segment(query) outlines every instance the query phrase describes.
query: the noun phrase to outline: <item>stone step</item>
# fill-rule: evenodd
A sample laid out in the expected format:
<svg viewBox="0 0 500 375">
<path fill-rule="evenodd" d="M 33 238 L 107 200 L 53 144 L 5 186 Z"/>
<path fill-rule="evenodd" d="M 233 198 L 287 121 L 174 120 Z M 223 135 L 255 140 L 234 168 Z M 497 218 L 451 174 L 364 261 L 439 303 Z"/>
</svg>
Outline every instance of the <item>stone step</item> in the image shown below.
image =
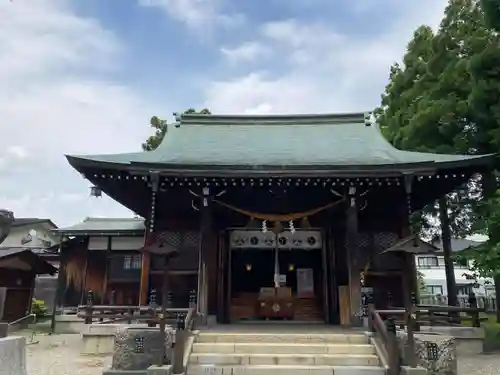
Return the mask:
<svg viewBox="0 0 500 375">
<path fill-rule="evenodd" d="M 377 366 L 381 363 L 376 355 L 364 354 L 357 355 L 353 354 L 304 354 L 300 353 L 280 354 L 219 353 L 192 353 L 189 360 L 190 366 L 198 364 L 207 365 L 256 365 L 311 366 Z"/>
<path fill-rule="evenodd" d="M 334 343 L 357 344 L 368 344 L 369 342 L 368 337 L 363 334 L 293 334 L 257 333 L 218 333 L 204 332 L 199 334 L 196 342 L 203 343 L 254 343 L 258 342 L 267 343 L 286 343 L 321 344 Z"/>
<path fill-rule="evenodd" d="M 276 365 L 226 366 L 196 365 L 190 365 L 186 375 L 385 375 L 385 368 L 373 366 L 306 366 L 280 366 Z"/>
<path fill-rule="evenodd" d="M 192 353 L 246 353 L 250 354 L 255 353 L 280 354 L 298 353 L 303 354 L 374 354 L 375 350 L 373 346 L 368 344 L 340 344 L 322 343 L 318 344 L 314 343 L 301 343 L 297 344 L 291 343 L 252 343 L 193 343 Z"/>
</svg>

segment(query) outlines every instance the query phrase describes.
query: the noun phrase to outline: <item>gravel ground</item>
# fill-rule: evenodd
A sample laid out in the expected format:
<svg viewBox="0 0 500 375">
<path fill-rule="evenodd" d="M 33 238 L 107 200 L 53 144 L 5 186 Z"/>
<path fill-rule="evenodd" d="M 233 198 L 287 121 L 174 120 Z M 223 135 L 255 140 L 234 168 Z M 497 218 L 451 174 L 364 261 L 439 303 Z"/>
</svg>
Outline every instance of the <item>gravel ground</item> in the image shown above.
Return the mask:
<svg viewBox="0 0 500 375">
<path fill-rule="evenodd" d="M 100 357 L 82 356 L 80 354 L 81 337 L 77 334 L 71 335 L 37 335 L 34 340 L 40 343 L 27 346 L 27 363 L 29 375 L 101 375 L 103 369 L 108 367 L 111 362 L 111 356 Z M 458 375 L 500 375 L 500 354 L 494 354 L 492 355 L 482 355 L 460 358 L 458 362 Z"/>
<path fill-rule="evenodd" d="M 458 375 L 500 375 L 500 354 L 496 354 L 486 355 L 478 355 L 470 357 L 465 357 L 459 358 L 458 363 Z"/>
<path fill-rule="evenodd" d="M 101 375 L 103 369 L 109 367 L 111 360 L 111 356 L 102 357 L 80 356 L 81 338 L 79 334 L 74 334 L 70 335 L 56 335 L 52 336 L 44 335 L 37 335 L 34 339 L 40 343 L 28 345 L 27 350 L 27 359 L 28 375 Z"/>
</svg>

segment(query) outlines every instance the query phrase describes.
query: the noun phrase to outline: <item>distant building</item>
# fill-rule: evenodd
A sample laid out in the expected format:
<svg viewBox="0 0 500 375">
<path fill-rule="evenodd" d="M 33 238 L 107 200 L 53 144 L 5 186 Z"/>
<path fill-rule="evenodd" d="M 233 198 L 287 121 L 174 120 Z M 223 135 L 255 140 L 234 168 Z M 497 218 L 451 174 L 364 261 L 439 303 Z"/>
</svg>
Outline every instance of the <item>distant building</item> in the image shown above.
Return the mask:
<svg viewBox="0 0 500 375">
<path fill-rule="evenodd" d="M 15 218 L 10 231 L 8 235 L 0 246 L 0 255 L 23 253 L 25 250 L 29 250 L 37 255 L 44 261 L 48 263 L 57 269 L 59 268 L 59 248 L 60 236 L 52 231 L 58 228 L 56 224 L 51 220 L 46 218 Z M 43 300 L 49 309 L 51 308 L 55 294 L 57 279 L 57 274 L 53 274 L 45 273 L 37 276 L 35 280 L 35 287 L 31 297 Z"/>
<path fill-rule="evenodd" d="M 448 296 L 443 248 L 441 241 L 434 244 L 441 250 L 435 253 L 416 256 L 416 262 L 417 270 L 422 274 L 426 290 L 429 295 L 437 295 Z M 479 296 L 490 296 L 495 293 L 493 279 L 486 279 L 472 280 L 467 278 L 465 274 L 470 274 L 470 261 L 466 262 L 454 262 L 454 271 L 458 295 L 467 295 L 472 292 Z M 453 253 L 457 253 L 469 248 L 477 246 L 481 244 L 481 242 L 464 239 L 452 238 L 451 243 Z"/>
</svg>

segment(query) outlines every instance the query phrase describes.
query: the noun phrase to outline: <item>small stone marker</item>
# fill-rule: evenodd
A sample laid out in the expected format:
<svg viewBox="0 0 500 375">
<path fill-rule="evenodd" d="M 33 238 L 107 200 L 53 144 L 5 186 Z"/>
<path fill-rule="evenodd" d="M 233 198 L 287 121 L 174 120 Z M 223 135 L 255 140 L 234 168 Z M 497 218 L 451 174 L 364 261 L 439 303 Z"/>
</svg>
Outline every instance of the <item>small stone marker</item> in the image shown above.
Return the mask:
<svg viewBox="0 0 500 375">
<path fill-rule="evenodd" d="M 165 345 L 167 356 L 171 356 L 171 350 L 173 335 L 173 330 L 169 327 L 166 328 L 167 331 L 165 344 L 161 342 L 161 335 L 158 328 L 121 327 L 116 330 L 115 343 L 111 369 L 110 373 L 117 370 L 126 371 L 146 371 L 152 365 L 157 363 L 162 350 L 162 345 Z"/>
</svg>

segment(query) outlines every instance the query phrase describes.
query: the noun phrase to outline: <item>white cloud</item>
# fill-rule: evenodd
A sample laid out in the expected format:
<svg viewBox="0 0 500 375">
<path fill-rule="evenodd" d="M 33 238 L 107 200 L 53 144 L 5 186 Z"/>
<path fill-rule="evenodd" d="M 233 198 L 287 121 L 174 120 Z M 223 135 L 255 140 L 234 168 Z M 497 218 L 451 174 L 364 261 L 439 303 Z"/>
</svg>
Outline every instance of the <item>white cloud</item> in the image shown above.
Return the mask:
<svg viewBox="0 0 500 375">
<path fill-rule="evenodd" d="M 374 34 L 350 33 L 337 28 L 335 22 L 310 21 L 303 22 L 299 19 L 278 20 L 261 25 L 254 37 L 241 41 L 241 46 L 251 45 L 274 52 L 273 60 L 284 64 L 282 69 L 274 67 L 280 73 L 250 70 L 246 75 L 229 77 L 206 84 L 206 106 L 215 112 L 250 113 L 266 111 L 272 113 L 362 111 L 372 109 L 379 104 L 380 96 L 387 81 L 390 65 L 401 58 L 414 30 L 423 23 L 436 27 L 441 19 L 447 0 L 424 0 L 417 2 L 397 2 L 389 0 L 378 4 L 379 7 L 386 6 L 391 15 L 384 19 L 368 19 L 362 22 L 380 23 L 386 22 L 382 33 Z M 368 12 L 360 5 L 355 12 Z M 358 25 L 350 24 L 352 28 L 365 26 L 358 21 Z"/>
<path fill-rule="evenodd" d="M 159 8 L 170 17 L 184 24 L 189 28 L 202 32 L 206 34 L 214 27 L 219 26 L 226 28 L 232 28 L 241 25 L 244 21 L 243 15 L 239 14 L 227 14 L 222 11 L 223 0 L 137 0 L 140 6 L 155 8 Z"/>
<path fill-rule="evenodd" d="M 234 48 L 228 47 L 222 47 L 221 52 L 229 59 L 231 63 L 250 62 L 258 59 L 260 60 L 264 59 L 270 55 L 271 50 L 262 44 L 257 42 L 248 42 L 240 45 Z"/>
<path fill-rule="evenodd" d="M 7 148 L 6 152 L 8 155 L 18 159 L 24 159 L 28 157 L 28 153 L 26 149 L 20 146 L 11 146 Z"/>
<path fill-rule="evenodd" d="M 97 79 L 97 73 L 106 73 L 118 66 L 124 47 L 114 35 L 94 20 L 77 16 L 71 9 L 69 0 L 18 0 L 0 2 L 0 82 L 0 171 L 0 208 L 11 208 L 17 216 L 37 216 L 50 217 L 58 224 L 71 224 L 92 215 L 119 216 L 132 214 L 108 198 L 93 201 L 88 197 L 88 183 L 65 161 L 64 154 L 128 152 L 139 149 L 148 132 L 147 120 L 155 110 L 126 86 Z"/>
</svg>

